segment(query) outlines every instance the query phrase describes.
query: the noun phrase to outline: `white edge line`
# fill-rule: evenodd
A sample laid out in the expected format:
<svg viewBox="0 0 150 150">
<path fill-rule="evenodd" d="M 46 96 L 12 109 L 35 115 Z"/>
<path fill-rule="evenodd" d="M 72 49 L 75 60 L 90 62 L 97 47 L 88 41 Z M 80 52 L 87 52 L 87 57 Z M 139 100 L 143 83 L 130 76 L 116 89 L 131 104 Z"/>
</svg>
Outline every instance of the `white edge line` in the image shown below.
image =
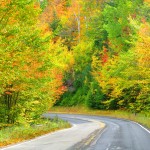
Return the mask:
<svg viewBox="0 0 150 150">
<path fill-rule="evenodd" d="M 132 121 L 133 122 L 138 125 L 150 134 L 150 130 L 146 129 L 145 127 L 140 124 L 136 122 Z"/>
<path fill-rule="evenodd" d="M 27 143 L 29 143 L 38 139 L 41 139 L 50 135 L 51 134 L 55 134 L 56 131 L 57 132 L 61 132 L 65 130 L 69 130 L 77 126 L 76 124 L 72 124 L 72 127 L 70 128 L 59 130 L 55 131 L 55 132 L 49 133 L 45 135 L 39 136 L 33 139 L 25 141 L 21 141 L 23 142 L 17 144 L 9 145 L 1 149 L 0 147 L 0 150 L 5 150 L 21 145 Z M 77 119 L 86 120 L 92 122 L 99 122 L 101 121 L 96 121 L 92 119 L 77 117 L 70 117 L 68 118 L 73 118 Z"/>
<path fill-rule="evenodd" d="M 52 134 L 55 134 L 57 132 L 61 132 L 65 130 L 69 130 L 77 126 L 78 125 L 72 124 L 72 126 L 73 127 L 64 129 L 53 131 L 55 132 L 48 133 L 44 135 L 39 136 L 32 139 L 23 141 L 18 143 L 15 143 L 11 145 L 7 145 L 6 147 L 2 148 L 0 148 L 0 150 L 4 150 L 7 149 L 5 150 L 12 148 L 17 147 L 15 146 L 19 146 L 23 144 L 38 140 L 39 139 L 45 138 L 46 137 Z"/>
</svg>

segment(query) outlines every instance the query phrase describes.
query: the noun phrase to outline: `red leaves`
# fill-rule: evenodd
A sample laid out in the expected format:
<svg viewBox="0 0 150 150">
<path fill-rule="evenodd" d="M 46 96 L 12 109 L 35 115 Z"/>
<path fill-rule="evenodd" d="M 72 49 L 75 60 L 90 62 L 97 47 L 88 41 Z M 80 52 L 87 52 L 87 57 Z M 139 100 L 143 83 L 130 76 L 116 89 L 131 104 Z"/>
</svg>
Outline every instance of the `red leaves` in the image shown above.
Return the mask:
<svg viewBox="0 0 150 150">
<path fill-rule="evenodd" d="M 109 57 L 108 56 L 107 48 L 105 47 L 103 47 L 103 53 L 101 58 L 102 60 L 102 65 L 106 65 L 105 64 L 108 60 Z"/>
<path fill-rule="evenodd" d="M 59 70 L 55 68 L 56 69 L 51 70 L 50 78 L 52 78 L 52 80 L 49 84 L 49 88 L 51 89 L 49 89 L 51 92 L 52 93 L 54 94 L 52 95 L 54 99 L 59 99 L 59 98 L 67 89 L 67 87 L 63 85 L 63 73 Z"/>
</svg>

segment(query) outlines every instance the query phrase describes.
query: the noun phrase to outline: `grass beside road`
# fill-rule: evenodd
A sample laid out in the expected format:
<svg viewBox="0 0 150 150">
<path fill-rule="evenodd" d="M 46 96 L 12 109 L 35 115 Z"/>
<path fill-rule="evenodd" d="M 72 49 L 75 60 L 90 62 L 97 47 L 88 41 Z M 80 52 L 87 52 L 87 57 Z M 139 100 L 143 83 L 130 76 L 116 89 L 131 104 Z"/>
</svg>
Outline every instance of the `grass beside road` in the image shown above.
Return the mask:
<svg viewBox="0 0 150 150">
<path fill-rule="evenodd" d="M 122 119 L 126 119 L 134 121 L 139 123 L 145 126 L 150 129 L 150 117 L 147 117 L 143 114 L 138 114 L 136 115 L 130 112 L 123 111 L 119 110 L 109 110 L 105 111 L 101 110 L 95 110 L 79 106 L 74 106 L 76 107 L 55 107 L 51 108 L 50 112 L 62 113 L 73 114 L 83 114 L 92 115 L 105 116 L 118 118 Z"/>
<path fill-rule="evenodd" d="M 17 143 L 22 141 L 31 139 L 41 135 L 49 133 L 53 131 L 55 131 L 61 129 L 70 127 L 70 124 L 68 122 L 61 120 L 57 118 L 52 119 L 54 120 L 42 119 L 40 120 L 38 124 L 30 126 L 15 126 L 3 128 L 0 131 L 0 147 L 2 147 L 11 144 Z"/>
</svg>

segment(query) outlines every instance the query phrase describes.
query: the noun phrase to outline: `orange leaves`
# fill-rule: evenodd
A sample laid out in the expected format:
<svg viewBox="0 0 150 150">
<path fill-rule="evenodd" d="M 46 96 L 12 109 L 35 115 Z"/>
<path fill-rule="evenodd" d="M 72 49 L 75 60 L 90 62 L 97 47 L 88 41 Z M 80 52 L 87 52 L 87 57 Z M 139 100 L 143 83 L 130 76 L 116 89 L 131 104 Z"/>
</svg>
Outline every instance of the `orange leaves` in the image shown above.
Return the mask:
<svg viewBox="0 0 150 150">
<path fill-rule="evenodd" d="M 54 16 L 55 18 L 54 14 L 54 12 L 59 19 L 62 15 L 66 14 L 65 13 L 65 3 L 67 3 L 63 0 L 58 0 L 60 1 L 56 0 L 51 1 L 49 0 L 49 3 L 45 10 L 41 16 L 42 23 L 43 22 L 47 22 L 45 23 L 51 22 L 55 19 Z"/>
<path fill-rule="evenodd" d="M 50 38 L 51 34 L 48 30 L 48 25 L 39 24 L 37 19 L 38 11 L 38 5 L 34 5 L 34 1 L 30 1 L 32 2 L 28 4 L 26 0 L 15 0 L 12 7 L 8 13 L 5 8 L 3 14 L 0 18 L 3 18 L 1 22 L 0 31 L 1 31 L 0 38 L 1 53 L 0 58 L 0 72 L 1 76 L 0 81 L 0 95 L 7 95 L 6 98 L 13 97 L 14 101 L 16 106 L 11 106 L 10 110 L 11 108 L 15 112 L 14 108 L 18 106 L 19 107 L 17 113 L 22 111 L 23 116 L 17 115 L 24 118 L 28 120 L 28 116 L 26 114 L 26 109 L 30 114 L 30 118 L 35 115 L 36 116 L 46 110 L 48 105 L 50 106 L 66 91 L 66 87 L 63 84 L 63 76 L 66 71 L 68 71 L 73 64 L 73 57 L 71 51 L 70 53 L 64 45 L 63 47 L 62 41 L 57 40 L 55 44 Z M 35 105 L 32 104 L 38 101 L 40 106 L 38 108 L 36 103 Z M 8 7 L 7 5 L 3 4 L 3 7 Z M 63 14 L 63 10 L 58 12 Z M 1 0 L 0 4 L 2 4 Z"/>
<path fill-rule="evenodd" d="M 145 36 L 149 36 L 150 34 L 150 30 L 149 32 L 150 27 L 149 23 L 145 22 L 144 22 L 141 27 L 139 31 L 139 33 L 138 31 L 140 38 L 142 35 L 142 38 L 145 34 Z"/>
<path fill-rule="evenodd" d="M 106 65 L 105 64 L 108 60 L 108 53 L 106 47 L 103 47 L 102 62 L 102 65 Z"/>
<path fill-rule="evenodd" d="M 35 3 L 33 7 L 35 9 L 39 10 L 40 8 L 40 4 L 39 3 Z"/>
<path fill-rule="evenodd" d="M 150 6 L 150 0 L 144 0 L 144 2 L 147 2 Z"/>
<path fill-rule="evenodd" d="M 50 71 L 49 78 L 52 80 L 47 83 L 47 87 L 43 87 L 47 89 L 44 90 L 49 90 L 49 93 L 52 95 L 50 95 L 53 99 L 54 101 L 58 99 L 59 99 L 60 96 L 67 90 L 66 86 L 63 85 L 63 75 L 61 71 L 56 68 L 54 69 L 53 69 Z"/>
<path fill-rule="evenodd" d="M 54 9 L 57 13 L 58 17 L 60 17 L 65 14 L 65 8 L 66 10 L 65 6 L 66 4 L 65 0 L 59 0 L 59 2 L 58 2 L 55 0 L 54 3 L 56 3 L 52 6 L 54 6 Z"/>
<path fill-rule="evenodd" d="M 6 95 L 10 95 L 13 94 L 9 91 L 6 91 L 5 93 Z"/>
<path fill-rule="evenodd" d="M 11 4 L 9 3 L 13 0 L 1 0 L 0 2 L 0 6 L 1 8 L 5 8 L 8 4 Z"/>
<path fill-rule="evenodd" d="M 77 43 L 77 39 L 79 42 L 80 37 L 81 23 L 81 17 L 84 21 L 84 17 L 80 15 L 81 11 L 80 2 L 79 0 L 75 1 L 72 1 L 70 6 L 66 6 L 67 3 L 66 0 L 50 0 L 48 5 L 46 9 L 44 11 L 40 18 L 41 21 L 44 25 L 44 23 L 48 23 L 50 26 L 49 25 L 49 30 L 56 32 L 54 35 L 54 36 L 58 36 L 66 40 L 66 41 L 63 42 L 68 46 L 69 50 L 73 45 Z M 54 42 L 56 42 L 58 38 L 56 37 L 54 37 Z"/>
<path fill-rule="evenodd" d="M 38 71 L 38 69 L 42 67 L 43 63 L 41 62 L 37 62 L 39 61 L 34 58 L 32 58 L 32 61 L 26 64 L 22 67 L 22 71 L 24 71 L 24 75 L 27 77 L 32 78 L 36 78 L 36 79 L 45 77 L 45 72 L 43 71 Z"/>
</svg>

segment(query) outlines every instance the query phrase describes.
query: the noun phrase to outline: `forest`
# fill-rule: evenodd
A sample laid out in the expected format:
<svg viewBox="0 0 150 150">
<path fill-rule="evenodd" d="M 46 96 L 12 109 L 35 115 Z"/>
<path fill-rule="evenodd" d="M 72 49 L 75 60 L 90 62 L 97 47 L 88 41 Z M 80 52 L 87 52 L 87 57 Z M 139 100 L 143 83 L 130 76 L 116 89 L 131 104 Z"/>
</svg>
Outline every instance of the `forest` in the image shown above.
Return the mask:
<svg viewBox="0 0 150 150">
<path fill-rule="evenodd" d="M 18 124 L 33 123 L 45 112 L 49 110 L 53 106 L 82 106 L 94 109 L 103 110 L 122 110 L 134 113 L 142 113 L 147 116 L 150 116 L 150 24 L 150 0 L 56 0 L 0 0 L 0 124 Z"/>
</svg>

